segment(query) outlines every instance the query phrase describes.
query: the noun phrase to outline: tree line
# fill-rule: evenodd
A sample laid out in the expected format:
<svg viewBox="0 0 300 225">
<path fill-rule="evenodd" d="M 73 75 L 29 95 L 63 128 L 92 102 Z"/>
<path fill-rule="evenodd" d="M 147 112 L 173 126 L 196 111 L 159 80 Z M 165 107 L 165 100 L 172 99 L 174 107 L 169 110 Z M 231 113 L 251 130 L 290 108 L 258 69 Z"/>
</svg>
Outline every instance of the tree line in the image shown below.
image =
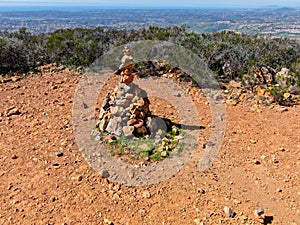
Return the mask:
<svg viewBox="0 0 300 225">
<path fill-rule="evenodd" d="M 32 34 L 24 27 L 15 32 L 10 32 L 4 31 L 0 32 L 0 74 L 4 75 L 16 72 L 21 72 L 25 73 L 32 70 L 35 70 L 38 66 L 50 63 L 55 63 L 67 66 L 80 66 L 87 67 L 103 54 L 114 46 L 125 44 L 132 41 L 145 40 L 159 40 L 176 42 L 196 53 L 220 79 L 235 79 L 252 72 L 254 68 L 266 65 L 273 68 L 279 68 L 286 67 L 291 69 L 299 67 L 300 49 L 300 44 L 295 40 L 284 38 L 276 38 L 269 36 L 253 35 L 238 33 L 231 31 L 225 31 L 210 33 L 196 33 L 187 30 L 185 25 L 162 28 L 154 26 L 137 30 L 124 30 L 100 28 L 93 28 L 59 29 L 52 33 Z"/>
</svg>

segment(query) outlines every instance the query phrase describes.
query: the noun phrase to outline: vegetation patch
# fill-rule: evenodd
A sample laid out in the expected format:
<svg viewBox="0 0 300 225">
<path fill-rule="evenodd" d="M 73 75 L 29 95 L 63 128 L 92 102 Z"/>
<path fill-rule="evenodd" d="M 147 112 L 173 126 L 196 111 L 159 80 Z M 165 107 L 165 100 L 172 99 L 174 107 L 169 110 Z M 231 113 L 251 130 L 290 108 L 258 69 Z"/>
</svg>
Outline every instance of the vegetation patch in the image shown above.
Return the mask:
<svg viewBox="0 0 300 225">
<path fill-rule="evenodd" d="M 107 148 L 108 153 L 113 157 L 117 158 L 129 164 L 148 165 L 161 161 L 169 157 L 175 156 L 181 154 L 183 149 L 183 144 L 182 140 L 186 137 L 186 134 L 182 128 L 178 125 L 167 125 L 167 130 L 164 135 L 162 129 L 160 138 L 152 138 L 148 135 L 144 136 L 130 138 L 123 138 L 116 139 L 108 133 L 102 133 L 103 142 Z"/>
</svg>

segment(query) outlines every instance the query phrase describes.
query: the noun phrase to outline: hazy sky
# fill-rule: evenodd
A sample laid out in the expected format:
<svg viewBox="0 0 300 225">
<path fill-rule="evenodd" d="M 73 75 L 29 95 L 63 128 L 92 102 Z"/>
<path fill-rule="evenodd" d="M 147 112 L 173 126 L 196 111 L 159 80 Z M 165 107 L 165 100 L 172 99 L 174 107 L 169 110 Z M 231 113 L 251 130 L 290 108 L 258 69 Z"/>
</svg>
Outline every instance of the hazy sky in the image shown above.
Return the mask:
<svg viewBox="0 0 300 225">
<path fill-rule="evenodd" d="M 0 0 L 0 6 L 18 6 L 22 5 L 31 6 L 48 6 L 52 5 L 63 6 L 69 5 L 70 6 L 80 5 L 81 6 L 90 6 L 94 5 L 101 6 L 135 6 L 139 7 L 146 6 L 158 6 L 178 7 L 182 6 L 189 7 L 202 7 L 214 5 L 215 6 L 241 7 L 257 7 L 273 5 L 288 6 L 300 6 L 300 0 L 247 0 L 211 0 L 10 0 L 12 1 L 6 0 L 4 1 Z"/>
</svg>

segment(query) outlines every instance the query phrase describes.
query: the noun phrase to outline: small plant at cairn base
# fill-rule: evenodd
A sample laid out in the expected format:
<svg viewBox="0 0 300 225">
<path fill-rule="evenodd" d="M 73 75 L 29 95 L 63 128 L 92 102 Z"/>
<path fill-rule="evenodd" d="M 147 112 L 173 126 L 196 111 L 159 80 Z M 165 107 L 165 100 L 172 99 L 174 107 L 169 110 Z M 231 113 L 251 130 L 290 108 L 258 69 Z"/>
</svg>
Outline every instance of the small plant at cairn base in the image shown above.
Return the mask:
<svg viewBox="0 0 300 225">
<path fill-rule="evenodd" d="M 145 91 L 137 85 L 133 83 L 135 75 L 131 72 L 135 64 L 127 45 L 123 51 L 122 64 L 117 72 L 121 77 L 119 84 L 115 89 L 107 94 L 102 103 L 96 123 L 96 127 L 102 137 L 101 139 L 106 143 L 111 156 L 118 157 L 125 161 L 135 164 L 143 162 L 146 164 L 166 158 L 172 154 L 181 152 L 181 145 L 180 141 L 184 138 L 180 125 L 174 123 L 168 119 L 164 118 L 160 118 L 152 115 L 150 109 L 150 102 Z"/>
</svg>

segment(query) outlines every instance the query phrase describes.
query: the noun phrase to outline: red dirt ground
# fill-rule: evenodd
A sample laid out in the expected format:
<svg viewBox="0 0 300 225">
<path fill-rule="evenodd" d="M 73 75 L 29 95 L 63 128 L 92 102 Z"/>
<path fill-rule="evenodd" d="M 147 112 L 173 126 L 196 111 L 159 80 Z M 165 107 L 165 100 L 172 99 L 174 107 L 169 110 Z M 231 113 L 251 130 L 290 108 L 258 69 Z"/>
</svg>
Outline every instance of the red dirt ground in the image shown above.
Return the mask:
<svg viewBox="0 0 300 225">
<path fill-rule="evenodd" d="M 260 224 L 252 212 L 260 205 L 264 206 L 266 215 L 274 218 L 271 224 L 300 225 L 300 106 L 290 107 L 284 112 L 276 105 L 269 107 L 247 103 L 226 106 L 226 132 L 223 144 L 211 168 L 203 172 L 198 169 L 199 158 L 203 152 L 203 144 L 209 138 L 210 112 L 205 98 L 196 91 L 190 92 L 200 115 L 201 125 L 205 127 L 201 132 L 198 146 L 195 156 L 174 176 L 157 184 L 144 187 L 127 187 L 103 178 L 89 167 L 78 149 L 73 135 L 72 118 L 73 97 L 80 77 L 69 71 L 63 70 L 59 72 L 44 71 L 41 75 L 33 75 L 16 82 L 0 84 L 0 148 L 1 152 L 0 165 L 0 224 L 87 224 L 144 225 L 211 224 Z M 225 206 L 232 208 L 236 214 L 233 218 L 227 218 L 223 210 Z M 5 116 L 11 108 L 18 108 L 20 115 Z M 64 154 L 58 157 L 58 151 Z M 200 187 L 205 193 L 199 192 Z"/>
</svg>

